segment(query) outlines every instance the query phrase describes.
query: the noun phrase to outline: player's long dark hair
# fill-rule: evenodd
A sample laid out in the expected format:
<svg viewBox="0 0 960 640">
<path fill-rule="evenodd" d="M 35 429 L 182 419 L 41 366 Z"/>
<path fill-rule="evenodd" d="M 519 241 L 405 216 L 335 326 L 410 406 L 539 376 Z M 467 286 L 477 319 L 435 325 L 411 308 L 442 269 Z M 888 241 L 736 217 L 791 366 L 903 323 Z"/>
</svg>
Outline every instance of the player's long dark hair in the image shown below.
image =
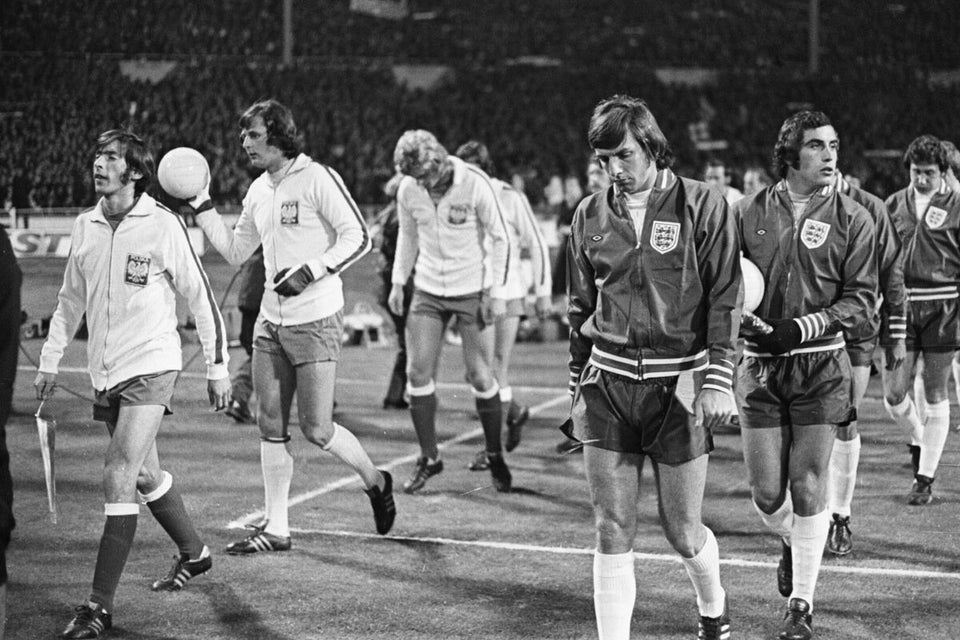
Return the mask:
<svg viewBox="0 0 960 640">
<path fill-rule="evenodd" d="M 669 168 L 673 163 L 673 154 L 667 141 L 654 116 L 643 100 L 624 95 L 615 95 L 600 102 L 595 108 L 591 117 L 588 130 L 588 142 L 593 149 L 614 149 L 621 144 L 629 131 L 645 151 L 655 162 L 657 169 Z"/>
<path fill-rule="evenodd" d="M 248 129 L 256 116 L 262 118 L 267 131 L 267 143 L 281 150 L 286 158 L 292 158 L 298 155 L 303 147 L 302 137 L 296 126 L 292 113 L 286 106 L 273 99 L 267 99 L 253 104 L 244 112 L 239 121 L 240 129 Z"/>
<path fill-rule="evenodd" d="M 125 182 L 129 181 L 132 171 L 138 171 L 143 176 L 134 182 L 135 196 L 140 196 L 151 184 L 156 171 L 155 159 L 142 138 L 129 131 L 118 129 L 111 129 L 100 134 L 96 140 L 95 155 L 99 155 L 105 147 L 116 141 L 122 150 L 127 169 L 122 177 Z"/>
<path fill-rule="evenodd" d="M 494 176 L 494 165 L 486 145 L 476 140 L 470 140 L 460 146 L 457 150 L 455 155 L 466 162 L 475 165 L 490 176 Z"/>
<path fill-rule="evenodd" d="M 781 126 L 773 154 L 773 171 L 781 179 L 786 177 L 788 168 L 798 169 L 799 165 L 799 154 L 803 141 L 804 131 L 825 126 L 833 126 L 830 120 L 824 112 L 817 111 L 803 110 L 795 113 L 787 118 Z"/>
</svg>

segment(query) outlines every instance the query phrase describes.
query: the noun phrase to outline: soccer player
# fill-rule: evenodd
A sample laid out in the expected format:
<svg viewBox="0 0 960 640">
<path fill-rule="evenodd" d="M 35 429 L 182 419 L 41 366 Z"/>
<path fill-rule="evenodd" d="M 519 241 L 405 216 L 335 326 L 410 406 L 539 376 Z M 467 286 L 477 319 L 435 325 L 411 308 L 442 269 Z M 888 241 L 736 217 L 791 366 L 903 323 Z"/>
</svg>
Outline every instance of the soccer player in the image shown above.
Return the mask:
<svg viewBox="0 0 960 640">
<path fill-rule="evenodd" d="M 851 367 L 851 399 L 854 409 L 858 409 L 865 395 L 869 381 L 873 357 L 878 341 L 883 347 L 886 370 L 891 371 L 901 366 L 905 357 L 906 319 L 906 294 L 904 290 L 900 240 L 882 200 L 854 185 L 837 171 L 836 189 L 862 206 L 870 213 L 875 229 L 878 287 L 883 300 L 876 313 L 845 334 L 846 347 Z M 830 553 L 840 556 L 848 554 L 852 549 L 852 534 L 850 528 L 851 508 L 857 473 L 861 444 L 856 419 L 848 423 L 838 425 L 834 447 L 830 460 L 828 476 L 828 495 L 831 518 L 826 547 Z"/>
<path fill-rule="evenodd" d="M 651 459 L 656 477 L 660 518 L 666 538 L 680 556 L 695 589 L 699 615 L 699 638 L 717 640 L 729 637 L 730 627 L 726 594 L 720 582 L 718 541 L 701 520 L 702 502 L 713 429 L 731 417 L 735 410 L 732 392 L 740 268 L 736 223 L 720 193 L 701 182 L 680 178 L 671 171 L 672 152 L 653 115 L 643 100 L 617 95 L 598 103 L 589 122 L 588 142 L 614 185 L 581 201 L 571 227 L 569 282 L 571 416 L 562 429 L 584 445 L 584 465 L 595 514 L 597 547 L 593 565 L 595 615 L 600 640 L 627 640 L 636 596 L 633 546 L 638 524 L 639 482 L 645 457 Z M 705 371 L 688 390 L 678 381 L 691 378 L 694 371 Z"/>
<path fill-rule="evenodd" d="M 711 158 L 706 163 L 704 170 L 704 182 L 716 186 L 720 190 L 727 202 L 731 205 L 743 197 L 743 193 L 731 185 L 731 177 L 725 163 L 721 160 L 717 158 Z"/>
<path fill-rule="evenodd" d="M 155 441 L 163 416 L 171 413 L 173 388 L 182 364 L 180 337 L 177 332 L 176 294 L 182 294 L 196 319 L 198 335 L 205 354 L 210 403 L 219 411 L 229 402 L 228 360 L 225 327 L 207 278 L 189 242 L 184 221 L 145 192 L 154 175 L 154 159 L 143 140 L 128 131 L 110 130 L 97 137 L 92 169 L 97 205 L 79 215 L 74 224 L 64 277 L 34 383 L 39 400 L 54 394 L 62 354 L 86 314 L 88 332 L 87 357 L 90 377 L 95 390 L 94 419 L 105 422 L 111 438 L 106 454 L 103 478 L 106 520 L 101 538 L 89 601 L 75 608 L 75 615 L 61 635 L 65 638 L 98 638 L 111 627 L 115 593 L 136 532 L 140 500 L 144 503 L 177 546 L 179 553 L 169 574 L 151 584 L 155 591 L 178 591 L 190 579 L 211 569 L 210 551 L 197 534 L 170 473 L 162 469 Z"/>
<path fill-rule="evenodd" d="M 902 161 L 910 173 L 910 185 L 888 197 L 886 205 L 903 243 L 903 270 L 908 302 L 906 324 L 906 358 L 903 365 L 884 378 L 885 406 L 896 423 L 911 434 L 910 449 L 915 479 L 907 503 L 915 506 L 928 505 L 932 499 L 932 486 L 949 429 L 948 381 L 954 354 L 958 347 L 958 288 L 960 277 L 960 194 L 950 189 L 944 177 L 949 167 L 945 151 L 938 138 L 924 134 L 910 143 Z M 922 416 L 908 394 L 917 360 L 921 355 L 924 409 Z"/>
<path fill-rule="evenodd" d="M 225 413 L 239 423 L 255 423 L 256 419 L 250 409 L 250 399 L 253 393 L 252 369 L 253 331 L 259 312 L 265 287 L 265 272 L 263 250 L 261 245 L 242 265 L 237 278 L 237 307 L 241 315 L 241 325 L 239 333 L 239 342 L 247 355 L 231 379 L 231 402 Z"/>
<path fill-rule="evenodd" d="M 242 211 L 232 232 L 219 217 L 205 189 L 189 203 L 198 212 L 197 221 L 212 244 L 231 264 L 242 264 L 262 243 L 267 284 L 253 336 L 253 381 L 257 402 L 257 422 L 260 432 L 260 459 L 264 483 L 265 519 L 250 535 L 227 546 L 226 552 L 234 555 L 291 549 L 287 502 L 295 462 L 289 450 L 290 409 L 296 393 L 299 426 L 306 439 L 341 460 L 360 476 L 372 506 L 377 532 L 384 535 L 391 527 L 396 514 L 390 473 L 378 470 L 354 434 L 332 420 L 337 365 L 343 331 L 343 290 L 339 273 L 370 250 L 370 238 L 363 217 L 337 173 L 301 152 L 302 142 L 290 109 L 273 99 L 253 103 L 239 119 L 241 143 L 253 166 L 264 171 L 253 181 L 244 199 Z"/>
<path fill-rule="evenodd" d="M 763 189 L 772 185 L 773 181 L 765 168 L 758 165 L 749 165 L 744 171 L 743 177 L 744 195 L 751 195 Z"/>
<path fill-rule="evenodd" d="M 383 187 L 383 191 L 392 201 L 376 215 L 376 225 L 379 229 L 381 262 L 379 271 L 382 283 L 379 302 L 388 312 L 393 322 L 397 337 L 398 347 L 387 391 L 382 403 L 384 409 L 409 409 L 409 404 L 405 396 L 407 381 L 406 369 L 407 365 L 406 324 L 413 287 L 412 275 L 404 286 L 405 295 L 403 313 L 398 315 L 393 313 L 388 304 L 399 226 L 396 199 L 397 190 L 403 174 L 395 173 Z"/>
<path fill-rule="evenodd" d="M 456 156 L 482 170 L 489 176 L 498 196 L 510 243 L 510 252 L 514 259 L 509 262 L 506 285 L 498 290 L 497 295 L 505 301 L 505 313 L 483 332 L 494 375 L 500 388 L 501 403 L 506 403 L 507 440 L 504 446 L 509 453 L 519 445 L 522 435 L 522 427 L 529 417 L 529 407 L 514 400 L 509 380 L 510 360 L 525 303 L 527 288 L 520 258 L 521 250 L 525 248 L 530 252 L 536 313 L 539 318 L 544 319 L 551 306 L 552 281 L 550 271 L 549 250 L 526 196 L 507 183 L 493 177 L 494 166 L 486 145 L 477 141 L 470 141 L 457 148 Z M 473 471 L 488 469 L 485 451 L 480 451 L 469 467 Z"/>
<path fill-rule="evenodd" d="M 744 455 L 754 506 L 764 524 L 781 538 L 782 556 L 778 570 L 778 589 L 789 601 L 779 637 L 783 640 L 806 640 L 812 637 L 813 596 L 829 528 L 826 478 L 837 426 L 851 420 L 851 371 L 843 334 L 873 319 L 877 293 L 877 266 L 873 223 L 867 210 L 836 190 L 839 139 L 828 117 L 819 111 L 800 111 L 785 119 L 773 151 L 780 182 L 736 203 L 743 254 L 758 266 L 767 285 L 756 313 L 774 328 L 769 334 L 747 333 L 736 385 Z"/>
<path fill-rule="evenodd" d="M 394 151 L 394 164 L 403 175 L 397 194 L 399 229 L 389 302 L 392 313 L 401 314 L 406 296 L 403 288 L 414 267 L 414 289 L 408 319 L 408 388 L 411 416 L 421 451 L 412 475 L 403 488 L 408 494 L 421 490 L 429 478 L 443 471 L 435 428 L 437 402 L 435 380 L 445 324 L 455 316 L 460 331 L 467 379 L 472 388 L 485 439 L 485 449 L 493 486 L 500 492 L 510 492 L 513 480 L 502 454 L 501 430 L 503 420 L 499 386 L 491 368 L 480 332 L 505 313 L 505 302 L 500 291 L 505 285 L 511 256 L 505 224 L 494 185 L 486 174 L 447 152 L 432 133 L 424 130 L 408 130 L 399 138 Z"/>
<path fill-rule="evenodd" d="M 6 592 L 7 578 L 6 551 L 15 522 L 12 509 L 13 503 L 13 488 L 9 465 L 10 456 L 6 443 L 6 425 L 11 409 L 13 390 L 17 370 L 21 315 L 21 295 L 22 273 L 5 230 L 0 230 L 0 640 L 4 637 L 4 623 L 6 619 Z"/>
</svg>

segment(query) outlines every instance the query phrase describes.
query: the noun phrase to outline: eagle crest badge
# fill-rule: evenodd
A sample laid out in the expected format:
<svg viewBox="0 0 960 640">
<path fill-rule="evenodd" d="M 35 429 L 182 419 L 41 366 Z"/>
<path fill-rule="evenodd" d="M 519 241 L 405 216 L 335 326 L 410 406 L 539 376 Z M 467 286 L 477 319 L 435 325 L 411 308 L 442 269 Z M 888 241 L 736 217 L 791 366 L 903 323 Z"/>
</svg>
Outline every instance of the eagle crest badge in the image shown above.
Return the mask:
<svg viewBox="0 0 960 640">
<path fill-rule="evenodd" d="M 147 285 L 151 258 L 132 254 L 127 255 L 124 280 L 127 284 L 143 287 Z"/>
</svg>

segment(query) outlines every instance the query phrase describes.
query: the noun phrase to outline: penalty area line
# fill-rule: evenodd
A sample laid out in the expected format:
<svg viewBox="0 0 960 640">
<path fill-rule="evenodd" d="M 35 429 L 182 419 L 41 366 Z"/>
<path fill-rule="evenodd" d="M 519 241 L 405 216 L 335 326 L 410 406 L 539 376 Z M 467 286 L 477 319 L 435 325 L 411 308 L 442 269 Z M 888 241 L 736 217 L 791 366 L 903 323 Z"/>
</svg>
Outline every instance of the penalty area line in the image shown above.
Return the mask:
<svg viewBox="0 0 960 640">
<path fill-rule="evenodd" d="M 288 502 L 288 507 L 294 506 L 339 489 L 360 482 L 359 476 L 352 474 L 323 485 L 315 489 L 291 497 Z M 265 514 L 261 509 L 247 514 L 228 523 L 225 527 L 232 529 L 242 528 L 262 520 Z M 482 436 L 483 430 L 478 427 L 454 437 L 439 444 L 438 449 L 442 451 L 451 446 Z M 568 394 L 563 395 L 530 407 L 530 415 L 533 416 L 557 405 L 570 401 Z M 383 465 L 377 465 L 377 468 L 390 471 L 399 466 L 416 461 L 419 456 L 419 452 L 393 459 Z"/>
<path fill-rule="evenodd" d="M 371 533 L 318 529 L 295 529 L 291 531 L 304 534 L 365 540 L 377 540 L 440 546 L 467 547 L 534 553 L 593 556 L 596 551 L 592 548 L 582 548 L 547 546 L 484 540 L 461 540 L 441 537 L 390 535 L 383 536 Z M 960 581 L 960 573 L 922 570 L 848 566 L 822 565 L 820 571 L 824 573 L 849 574 L 871 576 Z M 779 566 L 777 561 L 758 561 L 739 558 L 720 558 L 720 565 L 735 567 L 771 569 Z M 634 556 L 637 560 L 682 564 L 680 555 L 634 552 Z"/>
</svg>

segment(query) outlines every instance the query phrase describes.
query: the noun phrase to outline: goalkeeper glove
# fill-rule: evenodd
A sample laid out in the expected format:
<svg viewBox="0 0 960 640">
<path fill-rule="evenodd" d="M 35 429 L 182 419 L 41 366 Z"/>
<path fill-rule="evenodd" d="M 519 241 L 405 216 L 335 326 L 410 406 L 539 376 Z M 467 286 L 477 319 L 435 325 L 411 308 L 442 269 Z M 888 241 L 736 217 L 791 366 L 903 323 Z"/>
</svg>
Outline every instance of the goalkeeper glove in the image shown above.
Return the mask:
<svg viewBox="0 0 960 640">
<path fill-rule="evenodd" d="M 316 279 L 313 268 L 307 262 L 302 264 L 280 270 L 274 278 L 274 291 L 280 295 L 289 297 L 298 295 L 304 291 L 308 285 Z M 315 268 L 320 266 L 315 264 Z"/>
</svg>

